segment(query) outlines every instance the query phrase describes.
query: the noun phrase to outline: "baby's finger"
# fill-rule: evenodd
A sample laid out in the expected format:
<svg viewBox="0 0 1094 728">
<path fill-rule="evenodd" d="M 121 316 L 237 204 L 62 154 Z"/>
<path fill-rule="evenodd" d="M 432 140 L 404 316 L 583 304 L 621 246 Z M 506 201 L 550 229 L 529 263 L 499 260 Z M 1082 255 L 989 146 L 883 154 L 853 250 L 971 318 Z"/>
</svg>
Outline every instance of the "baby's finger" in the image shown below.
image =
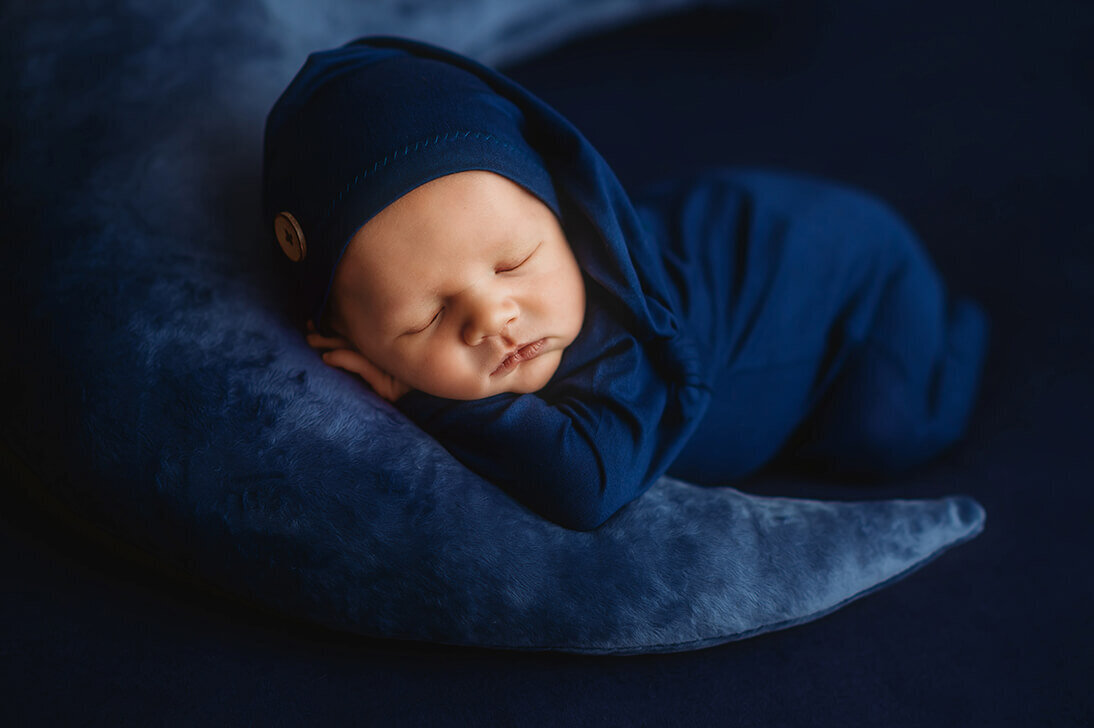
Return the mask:
<svg viewBox="0 0 1094 728">
<path fill-rule="evenodd" d="M 378 394 L 383 398 L 390 399 L 389 386 L 386 375 L 368 360 L 356 352 L 343 349 L 339 349 L 323 354 L 323 361 L 328 364 L 359 376 Z"/>
<path fill-rule="evenodd" d="M 317 333 L 310 333 L 306 335 L 307 343 L 314 348 L 319 349 L 354 349 L 353 344 L 344 338 L 335 336 L 333 337 L 327 336 Z"/>
<path fill-rule="evenodd" d="M 338 348 L 323 354 L 323 361 L 327 364 L 359 375 L 371 384 L 378 381 L 383 377 L 383 373 L 367 359 L 358 353 L 344 348 Z"/>
<path fill-rule="evenodd" d="M 394 402 L 409 391 L 409 387 L 401 384 L 358 352 L 345 349 L 338 349 L 322 355 L 324 362 L 330 365 L 358 375 L 369 384 L 378 395 L 387 400 Z"/>
</svg>

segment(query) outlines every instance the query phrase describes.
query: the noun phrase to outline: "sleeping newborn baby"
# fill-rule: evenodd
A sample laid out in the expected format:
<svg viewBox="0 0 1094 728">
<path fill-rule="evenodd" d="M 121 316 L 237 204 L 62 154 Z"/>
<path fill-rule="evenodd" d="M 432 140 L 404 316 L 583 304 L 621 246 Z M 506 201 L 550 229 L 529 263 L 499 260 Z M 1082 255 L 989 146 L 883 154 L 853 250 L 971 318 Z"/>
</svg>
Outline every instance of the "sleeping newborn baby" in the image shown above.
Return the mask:
<svg viewBox="0 0 1094 728">
<path fill-rule="evenodd" d="M 974 303 L 951 299 L 913 233 L 888 207 L 865 194 L 808 178 L 750 170 L 715 169 L 683 180 L 667 180 L 632 200 L 597 151 L 558 113 L 500 74 L 443 49 L 394 38 L 367 38 L 311 56 L 269 114 L 265 137 L 264 210 L 273 228 L 293 300 L 308 326 L 308 340 L 330 364 L 360 377 L 472 469 L 542 516 L 572 529 L 595 529 L 665 474 L 704 484 L 728 484 L 779 456 L 852 472 L 884 473 L 921 463 L 954 442 L 964 429 L 977 388 L 986 342 L 986 320 Z"/>
</svg>

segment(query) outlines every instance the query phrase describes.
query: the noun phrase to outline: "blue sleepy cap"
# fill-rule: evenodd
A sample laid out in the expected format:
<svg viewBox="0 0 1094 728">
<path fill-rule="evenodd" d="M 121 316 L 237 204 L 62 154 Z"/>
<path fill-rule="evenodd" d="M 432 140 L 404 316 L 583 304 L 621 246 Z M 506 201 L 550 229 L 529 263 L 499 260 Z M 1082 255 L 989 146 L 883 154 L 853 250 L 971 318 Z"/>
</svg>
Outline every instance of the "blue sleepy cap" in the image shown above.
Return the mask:
<svg viewBox="0 0 1094 728">
<path fill-rule="evenodd" d="M 484 170 L 501 174 L 528 190 L 559 215 L 559 206 L 552 179 L 543 161 L 525 137 L 526 118 L 519 107 L 493 90 L 483 77 L 442 59 L 420 56 L 407 50 L 421 45 L 386 38 L 363 38 L 336 49 L 313 53 L 277 101 L 266 120 L 262 195 L 266 229 L 272 229 L 293 281 L 300 305 L 320 327 L 336 268 L 355 232 L 389 204 L 429 180 L 461 171 Z"/>
</svg>

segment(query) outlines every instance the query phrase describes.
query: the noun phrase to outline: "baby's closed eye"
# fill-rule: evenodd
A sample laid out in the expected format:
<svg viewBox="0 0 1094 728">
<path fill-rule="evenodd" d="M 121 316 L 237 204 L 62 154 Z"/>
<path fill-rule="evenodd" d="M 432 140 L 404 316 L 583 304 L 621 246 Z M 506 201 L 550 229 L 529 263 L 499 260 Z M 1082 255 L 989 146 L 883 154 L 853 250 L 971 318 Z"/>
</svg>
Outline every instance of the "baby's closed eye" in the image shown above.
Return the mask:
<svg viewBox="0 0 1094 728">
<path fill-rule="evenodd" d="M 509 272 L 517 269 L 529 262 L 538 250 L 542 243 L 539 243 L 527 254 L 518 260 L 513 262 L 500 265 L 495 269 L 495 273 L 500 273 Z"/>
<path fill-rule="evenodd" d="M 413 328 L 405 333 L 409 335 L 422 333 L 431 327 L 434 323 L 438 322 L 444 310 L 444 306 L 440 307 L 429 321 L 423 325 Z"/>
</svg>

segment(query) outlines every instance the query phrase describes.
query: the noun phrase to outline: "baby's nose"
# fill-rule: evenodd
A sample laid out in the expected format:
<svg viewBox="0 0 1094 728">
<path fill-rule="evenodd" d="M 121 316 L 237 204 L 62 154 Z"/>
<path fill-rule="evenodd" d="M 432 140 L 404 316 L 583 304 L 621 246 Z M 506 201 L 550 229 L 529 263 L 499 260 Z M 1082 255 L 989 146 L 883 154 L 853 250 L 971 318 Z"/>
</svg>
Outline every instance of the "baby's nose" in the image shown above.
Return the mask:
<svg viewBox="0 0 1094 728">
<path fill-rule="evenodd" d="M 469 346 L 477 345 L 490 336 L 504 335 L 508 326 L 517 318 L 518 309 L 512 299 L 499 297 L 494 299 L 483 298 L 473 301 L 469 306 L 467 318 L 463 330 L 463 338 Z"/>
</svg>

